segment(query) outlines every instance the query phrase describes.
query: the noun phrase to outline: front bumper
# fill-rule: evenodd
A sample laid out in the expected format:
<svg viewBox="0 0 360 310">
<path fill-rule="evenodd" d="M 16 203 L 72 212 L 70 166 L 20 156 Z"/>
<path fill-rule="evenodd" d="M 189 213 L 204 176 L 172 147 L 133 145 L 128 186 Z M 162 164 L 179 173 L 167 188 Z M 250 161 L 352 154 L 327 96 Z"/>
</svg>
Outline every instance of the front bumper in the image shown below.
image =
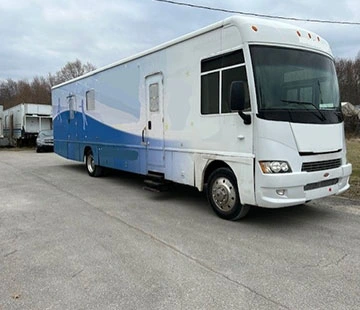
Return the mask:
<svg viewBox="0 0 360 310">
<path fill-rule="evenodd" d="M 278 208 L 302 204 L 307 201 L 337 194 L 341 194 L 350 187 L 349 180 L 352 170 L 352 164 L 346 164 L 338 168 L 324 171 L 310 172 L 303 172 L 284 174 L 259 175 L 257 179 L 256 194 L 256 201 L 258 206 L 270 208 Z M 278 193 L 284 193 L 282 195 Z"/>
</svg>

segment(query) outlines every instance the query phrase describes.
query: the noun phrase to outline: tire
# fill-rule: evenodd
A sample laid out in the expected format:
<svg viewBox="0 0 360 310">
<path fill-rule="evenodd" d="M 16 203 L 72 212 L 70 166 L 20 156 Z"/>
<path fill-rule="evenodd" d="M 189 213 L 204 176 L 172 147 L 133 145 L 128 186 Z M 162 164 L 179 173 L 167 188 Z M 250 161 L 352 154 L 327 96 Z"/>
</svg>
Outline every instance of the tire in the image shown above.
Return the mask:
<svg viewBox="0 0 360 310">
<path fill-rule="evenodd" d="M 211 173 L 207 187 L 207 195 L 209 202 L 212 207 L 214 211 L 220 218 L 228 220 L 237 220 L 246 216 L 250 210 L 250 206 L 241 204 L 235 175 L 233 173 L 230 169 L 226 168 L 220 168 Z"/>
<path fill-rule="evenodd" d="M 41 148 L 40 147 L 36 147 L 36 153 L 40 153 L 41 152 Z"/>
<path fill-rule="evenodd" d="M 87 152 L 85 156 L 85 163 L 88 174 L 92 177 L 98 177 L 102 175 L 103 173 L 103 168 L 100 166 L 96 165 L 92 151 L 91 150 Z"/>
</svg>

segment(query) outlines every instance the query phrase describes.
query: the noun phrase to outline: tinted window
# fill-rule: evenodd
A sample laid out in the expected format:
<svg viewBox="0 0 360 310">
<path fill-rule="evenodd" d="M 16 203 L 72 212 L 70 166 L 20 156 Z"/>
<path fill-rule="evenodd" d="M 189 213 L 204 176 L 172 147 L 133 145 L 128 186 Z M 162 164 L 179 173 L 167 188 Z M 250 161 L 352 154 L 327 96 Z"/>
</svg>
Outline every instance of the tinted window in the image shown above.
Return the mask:
<svg viewBox="0 0 360 310">
<path fill-rule="evenodd" d="M 210 114 L 219 113 L 219 75 L 218 71 L 213 73 L 204 75 L 201 78 L 201 114 Z"/>
<path fill-rule="evenodd" d="M 221 113 L 228 113 L 232 112 L 230 108 L 230 101 L 229 103 L 230 95 L 230 87 L 232 82 L 235 81 L 247 81 L 246 74 L 245 66 L 240 66 L 242 67 L 238 67 L 222 71 L 222 96 L 221 109 Z M 245 108 L 246 109 L 250 108 L 250 102 L 248 97 L 246 101 L 247 105 Z M 247 93 L 247 98 L 248 96 L 248 91 Z"/>
<path fill-rule="evenodd" d="M 201 113 L 204 114 L 231 113 L 229 100 L 230 86 L 233 81 L 243 81 L 247 84 L 247 80 L 246 71 L 244 63 L 244 56 L 242 50 L 238 50 L 233 52 L 203 60 L 201 63 Z M 247 97 L 246 101 L 248 105 L 247 108 L 250 108 L 250 103 Z M 247 92 L 247 96 L 248 98 L 248 90 Z"/>
<path fill-rule="evenodd" d="M 243 52 L 242 50 L 238 50 L 233 52 L 218 56 L 208 59 L 202 61 L 201 66 L 201 72 L 206 72 L 211 71 L 222 68 L 244 63 L 244 57 Z"/>
</svg>

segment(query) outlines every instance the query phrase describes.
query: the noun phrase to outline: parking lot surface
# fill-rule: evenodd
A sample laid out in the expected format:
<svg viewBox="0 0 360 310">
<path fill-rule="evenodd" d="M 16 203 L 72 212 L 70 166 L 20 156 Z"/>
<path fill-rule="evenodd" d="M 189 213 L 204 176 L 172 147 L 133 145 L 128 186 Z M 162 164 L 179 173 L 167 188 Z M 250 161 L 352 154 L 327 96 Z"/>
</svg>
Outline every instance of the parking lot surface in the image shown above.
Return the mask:
<svg viewBox="0 0 360 310">
<path fill-rule="evenodd" d="M 180 185 L 165 193 L 155 193 L 143 191 L 143 177 L 113 171 L 101 178 L 89 178 L 83 164 L 66 160 L 53 153 L 37 153 L 33 150 L 1 150 L 0 151 L 0 310 L 9 309 L 360 309 L 360 202 L 335 197 L 319 200 L 301 206 L 275 210 L 257 208 L 252 210 L 248 217 L 238 222 L 224 221 L 214 215 L 203 194 L 194 189 Z"/>
</svg>

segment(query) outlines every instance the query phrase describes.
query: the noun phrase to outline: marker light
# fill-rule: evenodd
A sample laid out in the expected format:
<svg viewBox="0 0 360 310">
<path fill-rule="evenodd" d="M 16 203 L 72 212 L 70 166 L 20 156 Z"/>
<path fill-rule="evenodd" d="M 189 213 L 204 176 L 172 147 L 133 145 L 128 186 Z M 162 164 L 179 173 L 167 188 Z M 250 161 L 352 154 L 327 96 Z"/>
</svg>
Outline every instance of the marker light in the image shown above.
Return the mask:
<svg viewBox="0 0 360 310">
<path fill-rule="evenodd" d="M 301 36 L 301 35 L 300 31 L 297 31 L 297 34 L 300 38 Z"/>
<path fill-rule="evenodd" d="M 276 173 L 274 174 L 283 173 L 290 173 L 291 171 L 291 169 L 288 163 L 284 161 L 261 161 L 259 162 L 262 172 L 265 174 L 269 174 Z"/>
<path fill-rule="evenodd" d="M 258 28 L 257 27 L 253 25 L 251 28 L 256 32 L 258 31 Z"/>
</svg>

